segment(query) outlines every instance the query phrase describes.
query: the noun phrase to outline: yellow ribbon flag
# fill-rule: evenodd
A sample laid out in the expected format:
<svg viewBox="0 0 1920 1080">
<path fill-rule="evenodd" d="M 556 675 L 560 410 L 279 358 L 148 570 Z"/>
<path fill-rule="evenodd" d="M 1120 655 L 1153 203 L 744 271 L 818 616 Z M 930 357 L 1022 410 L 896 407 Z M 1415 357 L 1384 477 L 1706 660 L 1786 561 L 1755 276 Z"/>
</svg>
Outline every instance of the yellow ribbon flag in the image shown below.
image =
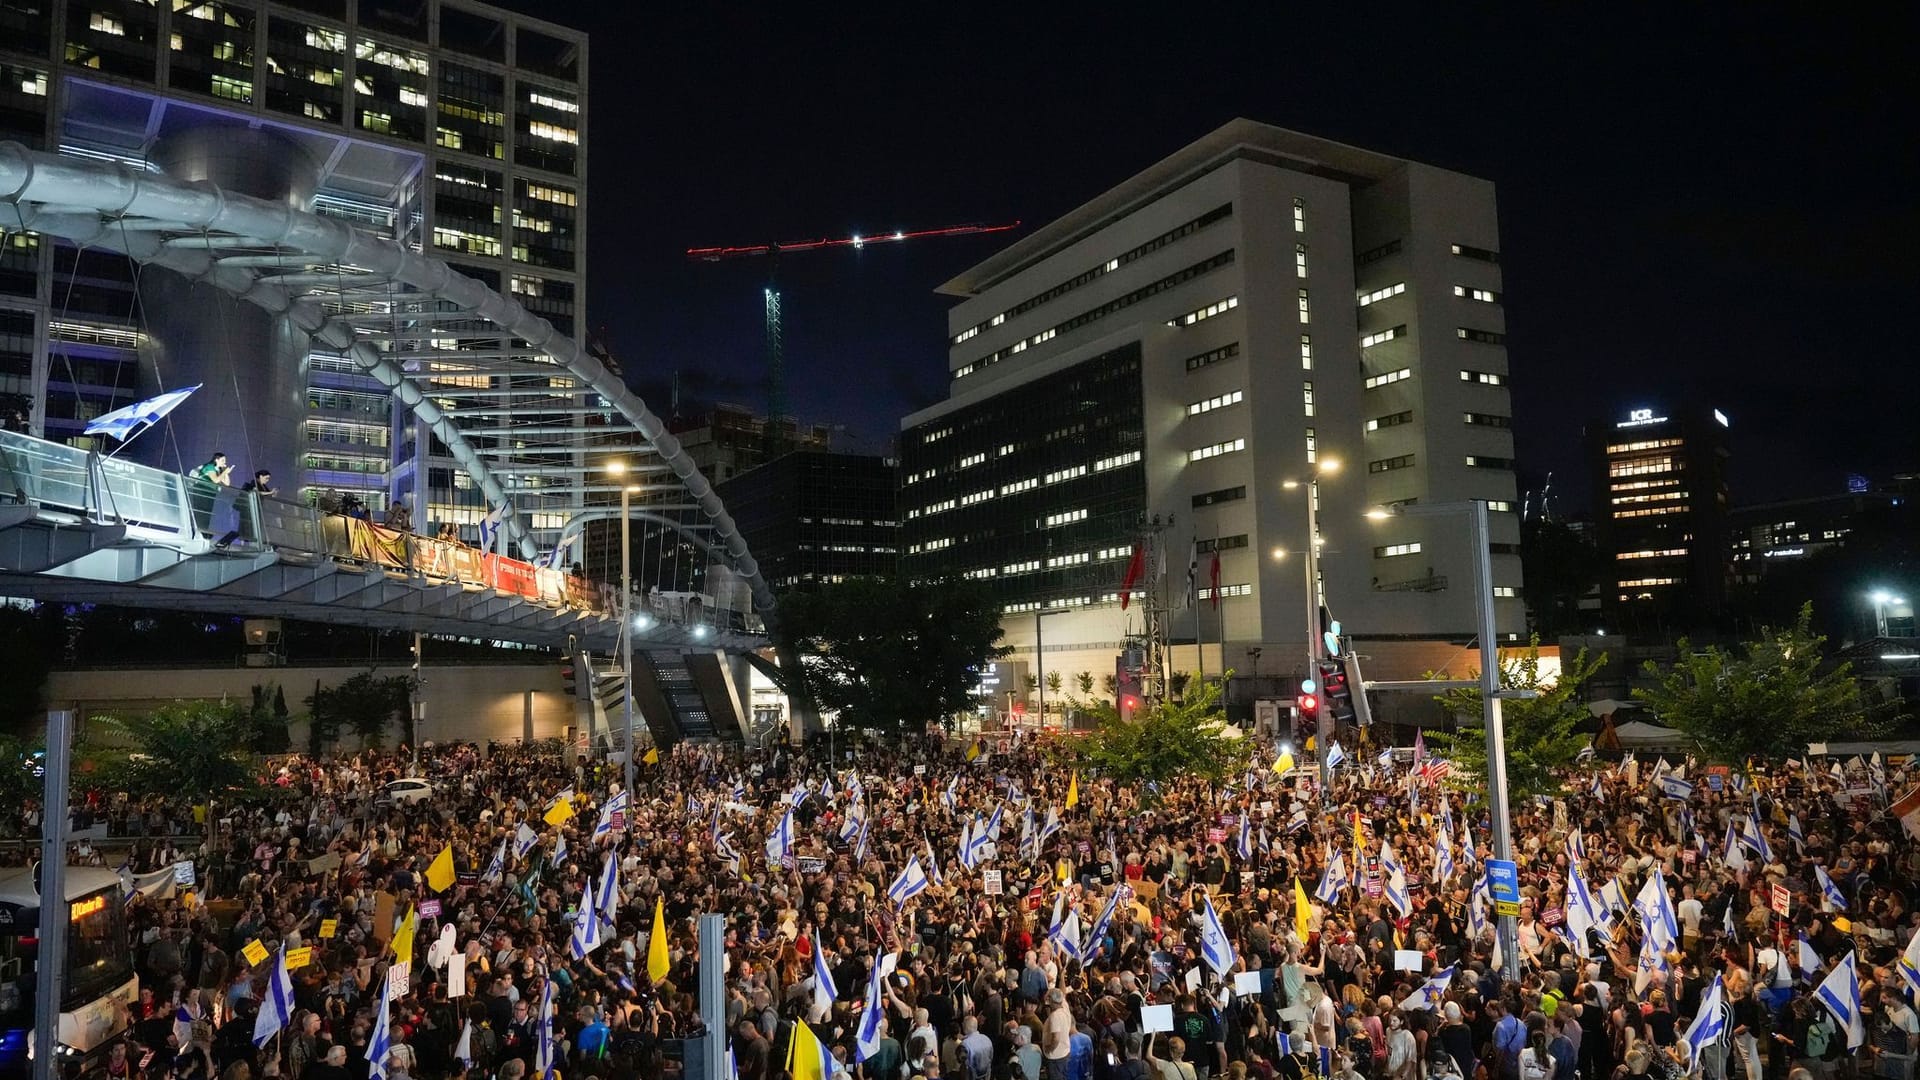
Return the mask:
<svg viewBox="0 0 1920 1080">
<path fill-rule="evenodd" d="M 827 1050 L 805 1021 L 796 1021 L 792 1030 L 787 1068 L 793 1080 L 828 1080 L 832 1069 Z"/>
<path fill-rule="evenodd" d="M 414 907 L 410 905 L 405 915 L 401 920 L 392 937 L 391 946 L 397 962 L 410 964 L 413 948 L 413 944 L 418 921 Z"/>
<path fill-rule="evenodd" d="M 425 872 L 425 879 L 429 888 L 436 893 L 444 892 L 454 883 L 455 877 L 454 862 L 450 843 L 432 860 Z"/>
<path fill-rule="evenodd" d="M 1316 749 L 1316 736 L 1309 734 L 1303 748 L 1310 753 Z"/>
<path fill-rule="evenodd" d="M 1310 909 L 1309 898 L 1297 876 L 1295 880 L 1294 896 L 1296 908 L 1295 913 L 1295 925 L 1298 937 L 1304 947 L 1310 933 Z"/>
<path fill-rule="evenodd" d="M 1364 848 L 1365 844 L 1361 821 L 1361 814 L 1355 809 L 1353 817 L 1353 840 L 1356 851 Z"/>
<path fill-rule="evenodd" d="M 978 759 L 984 751 L 984 741 L 977 739 L 970 743 L 965 753 L 965 760 L 970 763 Z"/>
<path fill-rule="evenodd" d="M 570 799 L 561 798 L 543 814 L 543 820 L 548 824 L 554 826 L 560 826 L 573 817 L 575 812 Z"/>
<path fill-rule="evenodd" d="M 651 765 L 658 764 L 660 757 L 657 747 L 648 750 L 642 759 L 644 763 Z"/>
<path fill-rule="evenodd" d="M 1272 771 L 1277 774 L 1283 775 L 1293 770 L 1295 766 L 1295 760 L 1291 752 L 1282 752 L 1272 766 Z"/>
<path fill-rule="evenodd" d="M 663 897 L 656 897 L 656 907 L 647 958 L 647 968 L 649 979 L 656 984 L 662 982 L 670 970 L 671 962 L 667 940 L 664 913 Z"/>
<path fill-rule="evenodd" d="M 1079 801 L 1079 795 L 1076 770 L 1071 776 L 1069 789 L 1066 796 L 1066 808 L 1070 810 L 1076 807 Z"/>
</svg>

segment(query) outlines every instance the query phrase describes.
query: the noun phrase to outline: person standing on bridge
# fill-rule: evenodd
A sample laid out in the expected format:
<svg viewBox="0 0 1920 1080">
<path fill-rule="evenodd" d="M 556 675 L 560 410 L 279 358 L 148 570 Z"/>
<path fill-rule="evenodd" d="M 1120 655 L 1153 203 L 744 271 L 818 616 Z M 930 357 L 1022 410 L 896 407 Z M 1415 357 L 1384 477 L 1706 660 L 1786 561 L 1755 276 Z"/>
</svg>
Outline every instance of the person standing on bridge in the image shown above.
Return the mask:
<svg viewBox="0 0 1920 1080">
<path fill-rule="evenodd" d="M 215 502 L 221 487 L 230 486 L 232 468 L 225 453 L 215 451 L 208 461 L 197 467 L 189 473 L 191 502 L 198 530 L 203 537 L 211 538 Z"/>
<path fill-rule="evenodd" d="M 245 501 L 235 501 L 235 526 L 217 542 L 216 547 L 226 547 L 241 537 L 248 526 L 248 517 L 251 509 Z M 266 497 L 277 495 L 277 489 L 272 486 L 272 473 L 268 470 L 262 469 L 256 471 L 252 479 L 242 486 L 242 491 Z"/>
</svg>

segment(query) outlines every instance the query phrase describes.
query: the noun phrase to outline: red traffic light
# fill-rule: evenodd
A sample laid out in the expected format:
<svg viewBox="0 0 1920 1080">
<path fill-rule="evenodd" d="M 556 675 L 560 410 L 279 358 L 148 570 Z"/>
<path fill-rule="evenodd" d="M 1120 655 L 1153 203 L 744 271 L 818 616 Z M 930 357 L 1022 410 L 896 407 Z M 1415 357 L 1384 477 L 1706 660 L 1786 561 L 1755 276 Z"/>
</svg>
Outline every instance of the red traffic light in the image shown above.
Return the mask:
<svg viewBox="0 0 1920 1080">
<path fill-rule="evenodd" d="M 1137 709 L 1140 704 L 1139 699 L 1129 696 L 1123 700 L 1124 707 L 1128 709 Z"/>
<path fill-rule="evenodd" d="M 1303 713 L 1312 713 L 1317 710 L 1319 704 L 1316 695 L 1303 694 L 1298 697 L 1297 702 L 1299 711 Z"/>
</svg>

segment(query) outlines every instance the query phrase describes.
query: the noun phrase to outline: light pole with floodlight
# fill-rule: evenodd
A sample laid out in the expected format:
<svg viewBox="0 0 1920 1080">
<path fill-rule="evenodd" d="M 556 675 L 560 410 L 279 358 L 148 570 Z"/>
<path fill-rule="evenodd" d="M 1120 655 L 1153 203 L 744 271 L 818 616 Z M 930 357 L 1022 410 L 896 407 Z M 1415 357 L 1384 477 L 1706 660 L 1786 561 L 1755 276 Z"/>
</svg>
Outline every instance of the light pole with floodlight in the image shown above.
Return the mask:
<svg viewBox="0 0 1920 1080">
<path fill-rule="evenodd" d="M 1876 589 L 1868 596 L 1874 607 L 1875 619 L 1875 636 L 1879 638 L 1891 637 L 1891 623 L 1893 619 L 1901 618 L 1912 619 L 1912 610 L 1906 598 L 1884 589 Z M 1904 617 L 1901 613 L 1902 608 L 1906 609 Z"/>
<path fill-rule="evenodd" d="M 631 799 L 634 788 L 634 751 L 632 643 L 635 616 L 632 610 L 630 512 L 630 499 L 636 485 L 623 483 L 627 467 L 626 462 L 617 460 L 607 464 L 608 471 L 621 479 L 621 552 L 622 558 L 620 619 L 621 623 L 620 640 L 623 681 L 624 742 L 623 789 Z"/>
<path fill-rule="evenodd" d="M 1316 680 L 1322 647 L 1320 622 L 1317 509 L 1319 480 L 1321 476 L 1339 472 L 1339 460 L 1327 458 L 1316 463 L 1308 480 L 1303 484 L 1296 480 L 1283 480 L 1282 487 L 1289 490 L 1305 487 L 1307 540 L 1303 549 L 1306 591 L 1307 678 Z M 1331 714 L 1323 697 L 1317 711 L 1316 742 L 1322 792 L 1330 791 L 1333 772 L 1327 758 L 1332 732 Z"/>
</svg>

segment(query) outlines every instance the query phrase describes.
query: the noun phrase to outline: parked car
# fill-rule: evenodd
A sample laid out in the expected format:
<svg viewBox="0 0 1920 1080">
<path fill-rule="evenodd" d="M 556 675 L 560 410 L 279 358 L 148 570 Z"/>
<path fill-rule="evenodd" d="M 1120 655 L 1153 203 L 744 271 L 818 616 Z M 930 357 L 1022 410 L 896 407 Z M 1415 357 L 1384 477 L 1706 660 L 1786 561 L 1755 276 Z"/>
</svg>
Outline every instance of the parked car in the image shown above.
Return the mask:
<svg viewBox="0 0 1920 1080">
<path fill-rule="evenodd" d="M 406 778 L 386 783 L 377 797 L 378 802 L 397 804 L 413 804 L 430 798 L 433 793 L 433 787 L 429 781 L 419 778 Z"/>
</svg>

